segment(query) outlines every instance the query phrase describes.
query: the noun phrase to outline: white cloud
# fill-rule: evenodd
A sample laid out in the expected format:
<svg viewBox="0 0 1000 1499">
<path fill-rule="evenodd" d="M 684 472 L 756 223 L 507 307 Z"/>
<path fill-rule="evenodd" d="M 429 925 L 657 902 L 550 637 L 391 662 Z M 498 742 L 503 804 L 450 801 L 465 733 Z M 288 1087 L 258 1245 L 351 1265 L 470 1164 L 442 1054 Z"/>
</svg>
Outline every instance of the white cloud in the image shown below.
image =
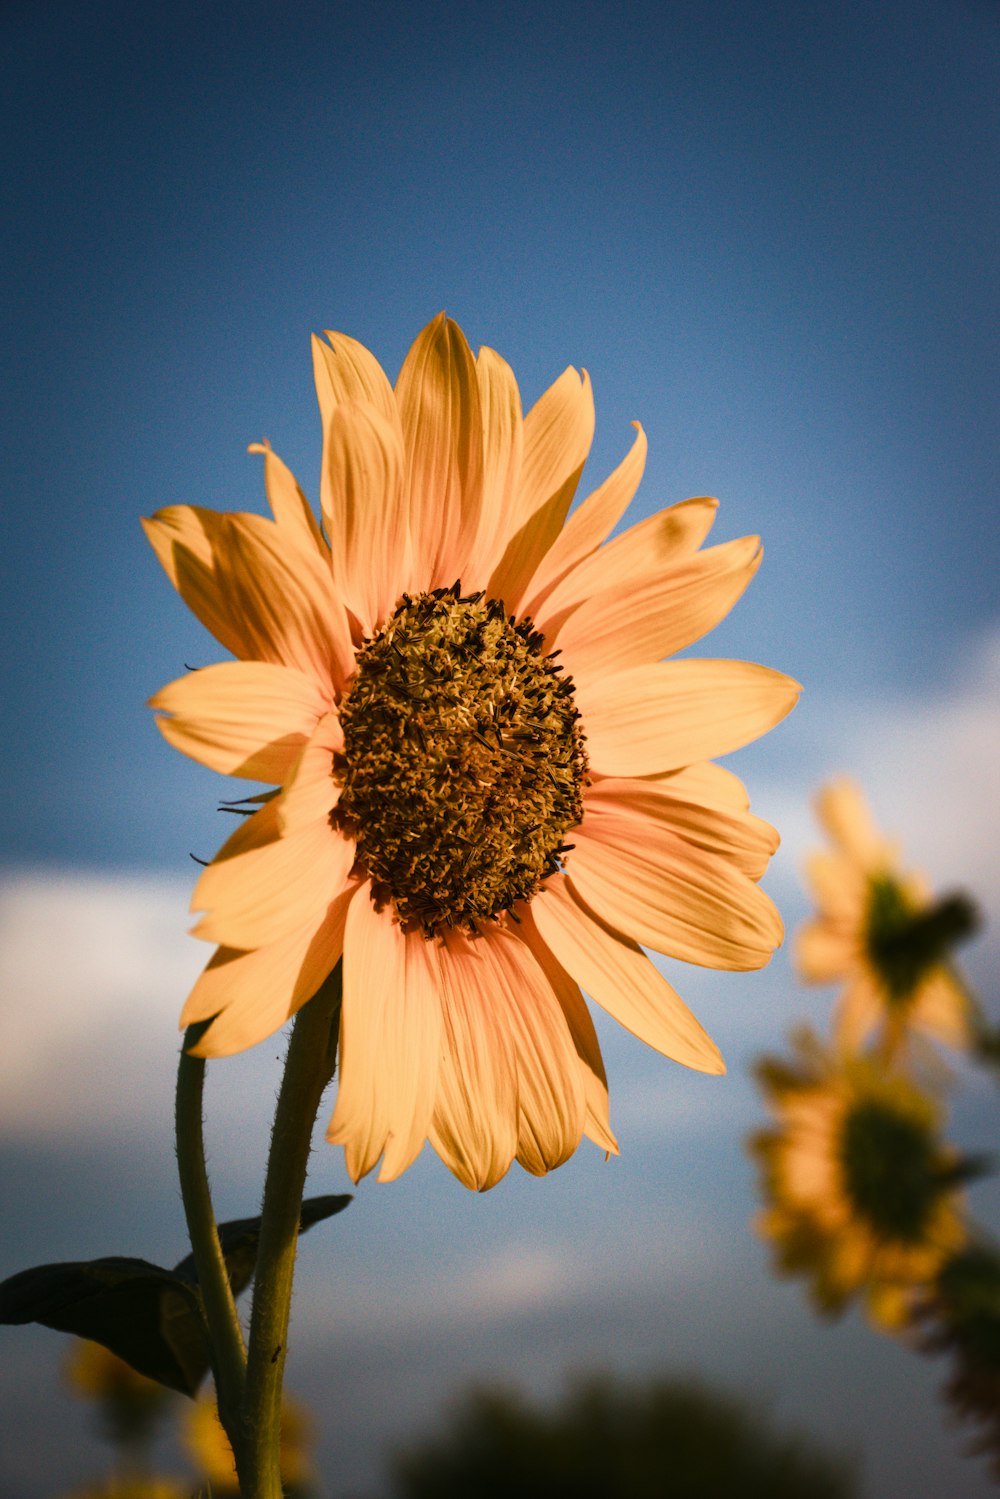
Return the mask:
<svg viewBox="0 0 1000 1499">
<path fill-rule="evenodd" d="M 207 950 L 185 938 L 189 889 L 181 882 L 145 877 L 33 874 L 0 882 L 0 1003 L 4 1040 L 0 1055 L 0 1128 L 9 1136 L 62 1134 L 69 1130 L 94 1131 L 138 1122 L 151 1110 L 169 1109 L 180 1007 Z"/>
</svg>

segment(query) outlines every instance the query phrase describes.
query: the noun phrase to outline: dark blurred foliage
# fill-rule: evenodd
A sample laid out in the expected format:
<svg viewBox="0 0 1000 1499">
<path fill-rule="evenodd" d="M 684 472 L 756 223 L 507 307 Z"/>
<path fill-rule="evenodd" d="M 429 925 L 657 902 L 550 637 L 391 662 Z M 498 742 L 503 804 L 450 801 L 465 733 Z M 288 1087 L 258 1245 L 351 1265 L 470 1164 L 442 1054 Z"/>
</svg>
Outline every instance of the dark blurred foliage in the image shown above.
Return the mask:
<svg viewBox="0 0 1000 1499">
<path fill-rule="evenodd" d="M 595 1377 L 573 1387 L 560 1405 L 543 1410 L 516 1393 L 483 1391 L 471 1394 L 454 1410 L 445 1433 L 397 1454 L 392 1466 L 393 1499 L 544 1499 L 713 1499 L 848 1499 L 858 1493 L 852 1462 L 818 1448 L 810 1439 L 776 1432 L 759 1409 L 685 1381 L 662 1380 L 633 1386 Z"/>
<path fill-rule="evenodd" d="M 1000 1483 L 1000 1254 L 992 1244 L 975 1241 L 950 1260 L 941 1272 L 934 1287 L 917 1310 L 914 1321 L 922 1351 L 950 1356 L 951 1368 L 943 1393 L 956 1415 L 978 1429 L 969 1447 L 970 1453 L 989 1456 L 992 1476 Z"/>
</svg>

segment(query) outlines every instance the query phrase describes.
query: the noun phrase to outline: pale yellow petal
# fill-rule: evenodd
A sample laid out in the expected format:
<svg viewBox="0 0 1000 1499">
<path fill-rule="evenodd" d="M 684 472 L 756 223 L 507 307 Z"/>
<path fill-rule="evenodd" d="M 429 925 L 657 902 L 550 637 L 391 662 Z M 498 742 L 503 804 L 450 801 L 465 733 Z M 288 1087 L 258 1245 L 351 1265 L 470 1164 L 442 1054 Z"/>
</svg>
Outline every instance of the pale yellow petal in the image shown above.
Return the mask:
<svg viewBox="0 0 1000 1499">
<path fill-rule="evenodd" d="M 683 659 L 631 668 L 612 681 L 584 685 L 577 693 L 590 763 L 602 775 L 641 776 L 663 772 L 728 753 L 763 735 L 790 712 L 802 688 L 785 674 L 752 663 L 723 660 Z"/>
<path fill-rule="evenodd" d="M 392 386 L 377 360 L 363 344 L 344 334 L 326 330 L 327 343 L 314 335 L 312 341 L 314 376 L 324 435 L 336 406 L 345 401 L 361 402 L 375 407 L 387 420 L 394 421 L 398 419 Z"/>
<path fill-rule="evenodd" d="M 584 900 L 607 923 L 646 946 L 689 962 L 724 969 L 749 970 L 763 967 L 783 938 L 781 919 L 769 896 L 736 868 L 659 827 L 641 831 L 628 819 L 604 815 L 587 819 L 570 834 L 574 848 L 566 857 L 566 871 Z"/>
<path fill-rule="evenodd" d="M 615 1155 L 620 1153 L 618 1143 L 610 1127 L 607 1077 L 594 1024 L 577 983 L 557 959 L 531 919 L 529 905 L 521 902 L 514 911 L 520 922 L 518 933 L 528 946 L 547 979 L 562 1008 L 579 1058 L 586 1105 L 584 1133 L 604 1150 Z"/>
<path fill-rule="evenodd" d="M 640 782 L 654 790 L 662 790 L 681 799 L 697 802 L 706 806 L 738 813 L 749 812 L 750 799 L 742 782 L 734 773 L 709 761 L 704 761 L 659 775 L 643 777 Z M 595 783 L 600 784 L 605 778 L 595 776 Z"/>
<path fill-rule="evenodd" d="M 584 790 L 585 814 L 610 813 L 634 818 L 639 826 L 663 827 L 681 836 L 691 843 L 731 862 L 752 879 L 760 879 L 779 844 L 779 834 L 769 823 L 746 812 L 705 804 L 694 787 L 689 791 L 682 782 L 682 771 L 679 776 L 662 778 L 658 780 L 601 778 Z"/>
<path fill-rule="evenodd" d="M 912 1022 L 955 1049 L 966 1048 L 971 1045 L 973 1028 L 973 1012 L 970 997 L 958 978 L 944 967 L 940 966 L 931 970 L 921 983 L 913 1003 Z"/>
<path fill-rule="evenodd" d="M 544 890 L 531 903 L 527 917 L 556 958 L 592 999 L 635 1036 L 664 1055 L 695 1070 L 716 1074 L 726 1071 L 718 1048 L 637 943 L 599 918 L 563 874 L 547 880 Z"/>
<path fill-rule="evenodd" d="M 355 858 L 355 843 L 324 820 L 309 823 L 290 835 L 283 834 L 277 801 L 270 801 L 237 829 L 198 879 L 192 898 L 192 909 L 206 912 L 193 929 L 194 935 L 225 946 L 249 950 L 270 944 L 312 919 L 317 920 L 344 887 Z"/>
<path fill-rule="evenodd" d="M 532 1174 L 541 1175 L 563 1163 L 575 1151 L 582 1135 L 586 1105 L 576 1049 L 565 1016 L 553 989 L 525 943 L 513 934 L 495 926 L 485 926 L 477 940 L 491 969 L 489 993 L 501 1012 L 512 1042 L 517 1071 L 518 1107 L 517 1161 Z"/>
<path fill-rule="evenodd" d="M 545 618 L 551 611 L 545 606 L 547 597 L 566 575 L 584 559 L 592 555 L 613 529 L 633 498 L 641 480 L 647 456 L 647 441 L 640 423 L 632 422 L 636 435 L 630 452 L 605 481 L 573 510 L 554 542 L 539 564 L 526 590 L 524 612 L 537 619 Z"/>
<path fill-rule="evenodd" d="M 263 455 L 265 491 L 275 522 L 289 539 L 307 551 L 317 553 L 325 560 L 327 556 L 327 548 L 312 508 L 291 471 L 273 451 L 266 440 L 261 443 L 250 444 L 248 453 Z"/>
<path fill-rule="evenodd" d="M 857 942 L 847 933 L 824 921 L 811 921 L 804 924 L 796 931 L 793 941 L 793 959 L 799 975 L 805 982 L 823 984 L 847 977 L 858 962 Z"/>
<path fill-rule="evenodd" d="M 857 1051 L 867 1037 L 885 1016 L 884 998 L 871 977 L 866 973 L 860 971 L 836 998 L 831 1021 L 831 1028 L 836 1044 L 844 1051 L 849 1054 Z"/>
<path fill-rule="evenodd" d="M 617 578 L 624 589 L 630 589 L 638 579 L 648 577 L 651 572 L 672 567 L 695 552 L 708 534 L 718 509 L 718 501 L 709 497 L 697 497 L 676 504 L 639 523 L 597 550 L 592 551 L 573 566 L 547 596 L 536 618 L 537 625 L 547 633 L 554 630 L 570 611 L 608 586 L 610 576 Z M 567 532 L 573 520 L 572 515 L 566 526 Z"/>
<path fill-rule="evenodd" d="M 482 347 L 475 362 L 483 425 L 483 489 L 479 528 L 471 555 L 461 579 L 467 592 L 485 588 L 497 560 L 498 537 L 505 542 L 510 518 L 518 504 L 523 445 L 523 423 L 519 390 L 510 366 L 492 349 Z"/>
<path fill-rule="evenodd" d="M 221 574 L 221 563 L 228 551 L 228 516 L 206 508 L 178 505 L 160 509 L 153 518 L 142 520 L 145 533 L 168 577 L 188 607 L 221 644 L 235 656 L 245 659 L 254 654 L 246 621 L 239 615 L 238 600 L 233 599 Z"/>
<path fill-rule="evenodd" d="M 411 581 L 410 537 L 403 497 L 405 458 L 399 424 L 389 422 L 376 408 L 346 401 L 335 407 L 324 440 L 324 519 L 330 544 L 330 558 L 334 587 L 361 624 L 363 635 L 370 636 L 384 622 Z"/>
<path fill-rule="evenodd" d="M 503 600 L 509 612 L 519 612 L 525 591 L 541 561 L 558 536 L 572 502 L 594 434 L 594 406 L 589 377 L 569 367 L 539 399 L 525 417 L 523 457 L 518 505 L 509 518 L 503 552 L 487 587 L 490 595 Z"/>
<path fill-rule="evenodd" d="M 289 544 L 275 523 L 250 514 L 230 516 L 223 554 L 219 560 L 218 584 L 233 612 L 242 619 L 253 658 L 294 667 L 332 694 L 339 694 L 354 671 L 354 656 L 346 614 L 323 559 Z"/>
<path fill-rule="evenodd" d="M 218 772 L 281 785 L 304 748 L 320 717 L 328 710 L 329 701 L 315 681 L 290 668 L 263 662 L 237 661 L 208 666 L 166 685 L 148 703 L 162 715 L 155 720 L 168 743 Z"/>
<path fill-rule="evenodd" d="M 285 835 L 293 833 L 310 823 L 328 819 L 339 800 L 341 784 L 334 774 L 334 756 L 344 752 L 343 733 L 338 715 L 332 711 L 321 718 L 297 760 L 276 801 L 276 813 L 279 826 Z"/>
<path fill-rule="evenodd" d="M 344 943 L 343 996 L 338 1096 L 326 1138 L 344 1146 L 347 1171 L 356 1182 L 384 1158 L 379 1180 L 390 1180 L 402 1173 L 416 1158 L 428 1133 L 436 1090 L 441 1030 L 441 1003 L 429 945 L 419 933 L 404 934 L 389 907 L 376 911 L 368 881 L 349 907 Z"/>
<path fill-rule="evenodd" d="M 616 581 L 611 566 L 606 587 L 572 612 L 561 627 L 546 636 L 548 646 L 557 646 L 577 688 L 643 663 L 655 662 L 690 645 L 714 628 L 729 612 L 758 570 L 762 554 L 757 537 L 749 537 L 699 552 L 683 562 L 665 570 L 652 569 L 627 587 Z"/>
<path fill-rule="evenodd" d="M 273 943 L 252 952 L 219 947 L 194 986 L 181 1016 L 181 1026 L 216 1017 L 193 1051 L 195 1055 L 217 1058 L 249 1048 L 279 1029 L 317 990 L 341 957 L 347 907 L 359 886 L 353 881 L 338 894 L 316 921 L 312 919 Z"/>
<path fill-rule="evenodd" d="M 866 873 L 852 858 L 838 851 L 821 850 L 810 853 L 805 862 L 806 880 L 821 911 L 830 918 L 860 929 L 869 892 L 869 881 Z"/>
<path fill-rule="evenodd" d="M 518 1133 L 518 1084 L 514 1049 L 503 1011 L 493 1004 L 492 965 L 481 943 L 454 931 L 446 931 L 437 952 L 442 1004 L 442 1041 L 436 1100 L 430 1134 L 432 1146 L 451 1171 L 470 1189 L 487 1191 L 506 1174 L 515 1156 Z"/>
<path fill-rule="evenodd" d="M 879 870 L 892 861 L 893 846 L 876 827 L 860 787 L 853 781 L 845 777 L 829 783 L 822 789 L 815 802 L 820 821 L 836 844 L 862 867 L 868 870 Z"/>
<path fill-rule="evenodd" d="M 405 500 L 413 549 L 415 575 L 422 588 L 446 587 L 461 578 L 475 547 L 480 524 L 483 490 L 483 423 L 475 361 L 459 327 L 441 313 L 420 333 L 407 354 L 395 387 L 406 454 Z"/>
</svg>

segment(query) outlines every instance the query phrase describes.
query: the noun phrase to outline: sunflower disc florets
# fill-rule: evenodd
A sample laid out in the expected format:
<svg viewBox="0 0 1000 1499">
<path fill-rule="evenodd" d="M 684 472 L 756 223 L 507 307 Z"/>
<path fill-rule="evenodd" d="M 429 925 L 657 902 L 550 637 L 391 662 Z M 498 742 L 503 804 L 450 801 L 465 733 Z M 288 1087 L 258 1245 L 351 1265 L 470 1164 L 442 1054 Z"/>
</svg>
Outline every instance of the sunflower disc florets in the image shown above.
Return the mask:
<svg viewBox="0 0 1000 1499">
<path fill-rule="evenodd" d="M 565 832 L 580 821 L 587 761 L 570 679 L 541 650 L 543 642 L 528 619 L 515 622 L 500 602 L 477 595 L 462 597 L 458 585 L 415 596 L 405 595 L 391 617 L 357 654 L 357 673 L 341 711 L 346 754 L 338 812 L 356 831 L 358 856 L 377 885 L 383 886 L 402 922 L 417 921 L 428 935 L 443 925 L 470 929 L 534 895 L 543 879 L 559 869 Z"/>
</svg>

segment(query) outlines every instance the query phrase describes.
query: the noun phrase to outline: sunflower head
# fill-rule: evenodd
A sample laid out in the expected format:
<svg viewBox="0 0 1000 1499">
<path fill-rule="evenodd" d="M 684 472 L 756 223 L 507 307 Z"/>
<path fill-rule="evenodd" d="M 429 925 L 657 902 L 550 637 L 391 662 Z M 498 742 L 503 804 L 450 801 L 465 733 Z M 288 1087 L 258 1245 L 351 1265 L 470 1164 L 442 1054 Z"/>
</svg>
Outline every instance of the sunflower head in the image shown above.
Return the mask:
<svg viewBox="0 0 1000 1499">
<path fill-rule="evenodd" d="M 850 1051 L 874 1035 L 889 1059 L 904 1050 L 913 1035 L 923 1033 L 954 1047 L 969 1047 L 975 1027 L 975 1004 L 951 963 L 954 948 L 977 928 L 976 908 L 968 897 L 958 892 L 935 900 L 921 875 L 902 869 L 896 849 L 876 828 L 858 785 L 843 778 L 824 787 L 817 798 L 817 812 L 832 846 L 811 856 L 806 870 L 819 909 L 797 932 L 795 953 L 800 974 L 806 982 L 843 984 L 834 1019 L 839 1042 Z"/>
<path fill-rule="evenodd" d="M 720 1053 L 645 951 L 739 972 L 763 967 L 783 937 L 780 916 L 759 883 L 778 841 L 734 776 L 710 762 L 770 730 L 795 705 L 799 684 L 754 662 L 675 657 L 725 618 L 761 565 L 758 536 L 703 547 L 719 505 L 708 496 L 685 500 L 613 535 L 642 478 L 647 442 L 638 423 L 629 453 L 592 492 L 574 504 L 595 428 L 588 375 L 568 367 L 525 413 L 512 369 L 488 347 L 474 355 L 457 325 L 441 313 L 417 336 L 393 385 L 368 349 L 339 332 L 314 342 L 314 369 L 323 433 L 319 522 L 291 473 L 267 444 L 256 444 L 273 519 L 174 505 L 146 523 L 156 553 L 183 598 L 235 659 L 190 672 L 151 699 L 165 738 L 206 765 L 272 787 L 244 804 L 252 811 L 204 870 L 194 891 L 195 935 L 217 946 L 182 1012 L 198 1056 L 228 1056 L 273 1034 L 343 965 L 337 1095 L 329 1132 L 355 1181 L 381 1162 L 381 1180 L 399 1175 L 428 1141 L 465 1185 L 485 1190 L 516 1161 L 538 1175 L 567 1160 L 585 1135 L 615 1153 L 601 1050 L 583 992 L 665 1056 L 705 1072 L 724 1072 Z"/>
<path fill-rule="evenodd" d="M 901 1073 L 886 1073 L 865 1056 L 846 1056 L 823 1046 L 811 1032 L 799 1032 L 792 1060 L 764 1059 L 757 1074 L 775 1121 L 752 1137 L 750 1147 L 761 1165 L 761 1193 L 765 1206 L 757 1225 L 773 1244 L 779 1270 L 807 1276 L 815 1303 L 826 1313 L 840 1313 L 857 1294 L 864 1297 L 871 1320 L 884 1327 L 901 1327 L 917 1294 L 928 1287 L 946 1259 L 965 1240 L 959 1184 L 965 1172 L 955 1153 L 940 1138 L 940 1107 Z"/>
</svg>

